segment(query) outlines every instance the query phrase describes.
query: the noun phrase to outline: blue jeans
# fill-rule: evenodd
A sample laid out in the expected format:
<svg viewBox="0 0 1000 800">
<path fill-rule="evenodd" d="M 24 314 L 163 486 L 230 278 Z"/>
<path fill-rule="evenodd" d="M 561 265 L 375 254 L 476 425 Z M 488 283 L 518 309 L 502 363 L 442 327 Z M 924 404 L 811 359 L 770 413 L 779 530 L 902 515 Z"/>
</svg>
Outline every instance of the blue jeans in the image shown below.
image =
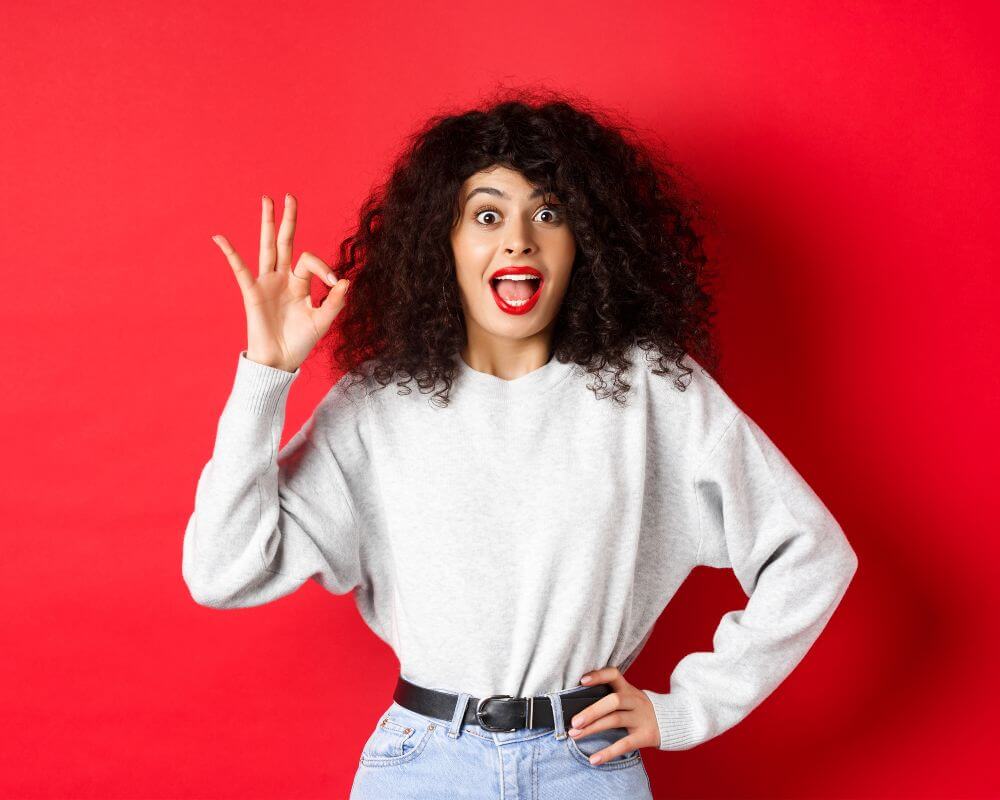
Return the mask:
<svg viewBox="0 0 1000 800">
<path fill-rule="evenodd" d="M 452 720 L 418 714 L 393 701 L 381 715 L 362 751 L 349 800 L 565 800 L 578 797 L 590 800 L 652 800 L 651 786 L 638 748 L 593 766 L 588 757 L 628 734 L 625 728 L 607 729 L 576 740 L 568 736 L 562 718 L 561 696 L 583 688 L 579 686 L 548 694 L 555 716 L 555 728 L 523 728 L 513 732 L 492 732 L 476 724 L 461 723 L 470 695 L 459 694 Z"/>
</svg>

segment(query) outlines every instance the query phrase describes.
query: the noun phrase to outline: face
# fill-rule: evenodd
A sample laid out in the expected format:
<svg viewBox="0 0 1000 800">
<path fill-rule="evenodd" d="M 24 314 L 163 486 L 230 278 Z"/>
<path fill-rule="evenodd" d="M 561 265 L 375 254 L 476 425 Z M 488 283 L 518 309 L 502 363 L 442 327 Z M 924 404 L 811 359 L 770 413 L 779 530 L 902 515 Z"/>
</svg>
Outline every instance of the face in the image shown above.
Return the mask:
<svg viewBox="0 0 1000 800">
<path fill-rule="evenodd" d="M 552 195 L 546 197 L 519 172 L 497 166 L 470 176 L 461 187 L 458 200 L 461 215 L 450 236 L 469 339 L 523 339 L 545 335 L 550 332 L 568 285 L 575 254 L 575 240 L 556 197 Z M 537 276 L 536 280 L 507 280 L 500 283 L 490 280 L 496 270 L 518 266 L 520 272 Z M 493 287 L 499 286 L 499 298 Z"/>
</svg>

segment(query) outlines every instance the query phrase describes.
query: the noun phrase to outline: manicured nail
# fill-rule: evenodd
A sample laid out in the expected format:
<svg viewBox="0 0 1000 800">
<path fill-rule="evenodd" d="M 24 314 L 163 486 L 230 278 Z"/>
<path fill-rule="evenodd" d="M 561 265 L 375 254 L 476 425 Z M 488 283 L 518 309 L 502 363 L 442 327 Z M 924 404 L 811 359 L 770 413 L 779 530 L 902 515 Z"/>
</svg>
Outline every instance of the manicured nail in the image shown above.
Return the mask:
<svg viewBox="0 0 1000 800">
<path fill-rule="evenodd" d="M 590 682 L 592 678 L 588 675 L 581 677 L 581 683 L 586 684 Z"/>
<path fill-rule="evenodd" d="M 325 277 L 326 281 L 332 286 L 337 282 L 332 272 L 328 272 Z"/>
<path fill-rule="evenodd" d="M 570 736 L 574 736 L 574 737 L 580 733 L 580 732 L 581 731 L 574 727 L 569 730 L 568 733 Z"/>
<path fill-rule="evenodd" d="M 593 755 L 589 760 L 592 765 L 596 765 L 596 764 L 600 763 L 601 759 L 599 755 Z"/>
</svg>

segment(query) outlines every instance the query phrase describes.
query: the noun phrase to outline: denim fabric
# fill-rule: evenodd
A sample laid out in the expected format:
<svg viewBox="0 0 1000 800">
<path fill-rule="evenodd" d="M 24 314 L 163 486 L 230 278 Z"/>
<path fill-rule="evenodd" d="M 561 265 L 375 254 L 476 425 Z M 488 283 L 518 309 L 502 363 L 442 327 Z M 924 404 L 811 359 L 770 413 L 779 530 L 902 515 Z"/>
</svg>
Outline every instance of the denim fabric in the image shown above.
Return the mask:
<svg viewBox="0 0 1000 800">
<path fill-rule="evenodd" d="M 555 727 L 524 729 L 512 732 L 492 732 L 476 724 L 459 724 L 470 696 L 460 693 L 452 719 L 440 719 L 416 713 L 393 701 L 382 714 L 363 749 L 350 796 L 351 800 L 566 800 L 577 797 L 592 800 L 653 800 L 648 777 L 639 749 L 596 765 L 589 764 L 589 756 L 627 735 L 627 729 L 619 728 L 599 731 L 576 741 L 567 734 L 561 718 L 561 696 L 582 688 L 576 687 L 548 694 L 556 716 Z"/>
</svg>

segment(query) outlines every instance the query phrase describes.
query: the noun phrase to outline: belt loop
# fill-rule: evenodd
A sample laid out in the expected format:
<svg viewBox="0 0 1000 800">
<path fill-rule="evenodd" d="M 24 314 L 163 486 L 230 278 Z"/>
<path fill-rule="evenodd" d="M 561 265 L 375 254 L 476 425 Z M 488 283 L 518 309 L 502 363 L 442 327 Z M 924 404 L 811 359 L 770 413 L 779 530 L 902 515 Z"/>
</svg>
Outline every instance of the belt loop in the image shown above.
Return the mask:
<svg viewBox="0 0 1000 800">
<path fill-rule="evenodd" d="M 460 735 L 463 721 L 466 711 L 468 701 L 471 696 L 469 693 L 460 693 L 456 702 L 455 710 L 448 729 L 448 736 L 454 739 Z"/>
<path fill-rule="evenodd" d="M 544 694 L 549 698 L 552 709 L 552 713 L 554 722 L 554 732 L 556 740 L 561 740 L 567 737 L 565 729 L 560 692 L 557 691 Z"/>
</svg>

